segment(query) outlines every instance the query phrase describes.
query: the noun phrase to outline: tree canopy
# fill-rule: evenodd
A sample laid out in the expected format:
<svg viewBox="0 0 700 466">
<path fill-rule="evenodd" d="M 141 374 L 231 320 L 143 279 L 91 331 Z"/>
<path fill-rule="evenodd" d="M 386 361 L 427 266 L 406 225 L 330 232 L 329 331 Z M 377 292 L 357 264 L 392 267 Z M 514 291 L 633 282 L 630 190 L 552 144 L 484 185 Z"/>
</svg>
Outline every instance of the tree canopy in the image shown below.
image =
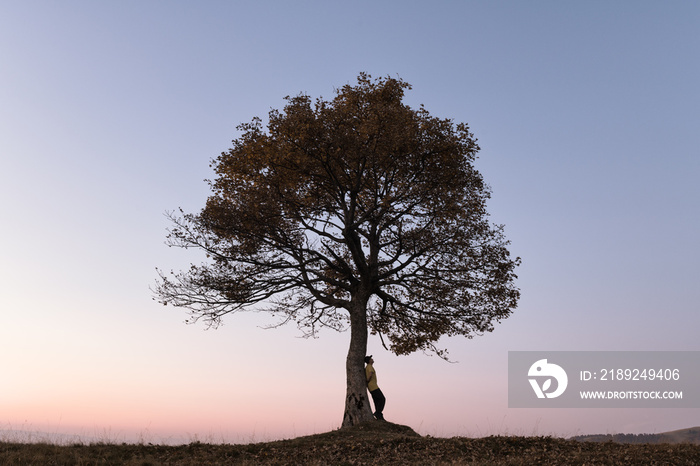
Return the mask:
<svg viewBox="0 0 700 466">
<path fill-rule="evenodd" d="M 479 147 L 467 124 L 434 117 L 422 106 L 416 110 L 402 102 L 409 83 L 391 77 L 376 79 L 360 73 L 356 85 L 344 85 L 329 102 L 303 94 L 287 98 L 283 110 L 270 110 L 266 126 L 259 117 L 239 126 L 240 136 L 233 141 L 233 147 L 211 162 L 217 176 L 210 184 L 212 193 L 201 213 L 172 215 L 171 246 L 202 248 L 209 260 L 182 273 L 162 274 L 156 292 L 162 302 L 188 308 L 194 318 L 216 325 L 224 315 L 247 309 L 264 309 L 286 321 L 293 321 L 311 335 L 323 326 L 339 330 L 351 327 L 359 346 L 353 350 L 364 357 L 368 330 L 397 355 L 426 350 L 445 355 L 436 345 L 441 336 L 472 336 L 493 330 L 495 323 L 510 315 L 519 300 L 515 271 L 520 259 L 511 259 L 502 226 L 489 224 L 486 202 L 491 191 L 473 165 Z"/>
</svg>

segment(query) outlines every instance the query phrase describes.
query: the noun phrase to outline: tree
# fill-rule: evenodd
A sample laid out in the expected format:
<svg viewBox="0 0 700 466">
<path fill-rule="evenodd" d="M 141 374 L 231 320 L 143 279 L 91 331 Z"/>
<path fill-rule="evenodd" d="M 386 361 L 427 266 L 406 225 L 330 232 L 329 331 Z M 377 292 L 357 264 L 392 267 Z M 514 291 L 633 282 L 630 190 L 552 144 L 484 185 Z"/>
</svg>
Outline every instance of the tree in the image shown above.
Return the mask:
<svg viewBox="0 0 700 466">
<path fill-rule="evenodd" d="M 401 356 L 421 349 L 446 357 L 446 352 L 435 345 L 442 336 L 462 335 L 468 338 L 494 330 L 493 324 L 510 315 L 519 300 L 514 271 L 520 259 L 511 259 L 501 226 L 489 225 L 486 202 L 491 193 L 473 164 L 479 148 L 467 125 L 431 116 L 422 106 L 416 111 L 402 102 L 408 83 L 390 77 L 373 80 L 368 74 L 359 74 L 356 86 L 344 85 L 329 102 L 303 95 L 287 98 L 283 111 L 271 110 L 266 130 L 260 117 L 238 127 L 242 134 L 233 141 L 233 147 L 212 162 L 217 177 L 210 185 L 212 193 L 201 213 L 172 215 L 169 245 L 203 249 L 209 260 L 182 273 L 161 274 L 155 294 L 162 303 L 188 308 L 194 322 L 201 319 L 214 326 L 227 314 L 253 308 L 266 310 L 286 322 L 294 321 L 310 336 L 323 326 L 342 331 L 350 327 L 350 344 L 346 362 L 347 388 L 343 427 L 373 419 L 367 396 L 363 359 L 367 350 L 368 332 L 379 336 L 384 347 Z"/>
</svg>

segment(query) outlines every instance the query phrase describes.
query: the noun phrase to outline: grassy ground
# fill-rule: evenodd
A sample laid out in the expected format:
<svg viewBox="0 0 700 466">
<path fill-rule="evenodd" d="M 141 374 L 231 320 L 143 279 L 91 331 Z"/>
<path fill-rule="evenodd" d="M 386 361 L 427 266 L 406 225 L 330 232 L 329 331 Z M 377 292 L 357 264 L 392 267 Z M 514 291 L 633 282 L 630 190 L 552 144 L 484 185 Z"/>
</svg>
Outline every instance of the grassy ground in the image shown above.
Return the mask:
<svg viewBox="0 0 700 466">
<path fill-rule="evenodd" d="M 408 427 L 377 421 L 350 428 L 288 440 L 244 445 L 211 445 L 197 442 L 181 446 L 165 446 L 145 444 L 76 444 L 72 445 L 0 443 L 0 464 L 31 465 L 224 465 L 232 464 L 249 465 L 265 464 L 334 465 L 390 465 L 419 464 L 432 465 L 455 464 L 486 465 L 616 465 L 623 464 L 646 465 L 700 465 L 700 446 L 687 444 L 632 445 L 628 444 L 583 442 L 547 437 L 492 436 L 478 439 L 421 437 Z"/>
</svg>

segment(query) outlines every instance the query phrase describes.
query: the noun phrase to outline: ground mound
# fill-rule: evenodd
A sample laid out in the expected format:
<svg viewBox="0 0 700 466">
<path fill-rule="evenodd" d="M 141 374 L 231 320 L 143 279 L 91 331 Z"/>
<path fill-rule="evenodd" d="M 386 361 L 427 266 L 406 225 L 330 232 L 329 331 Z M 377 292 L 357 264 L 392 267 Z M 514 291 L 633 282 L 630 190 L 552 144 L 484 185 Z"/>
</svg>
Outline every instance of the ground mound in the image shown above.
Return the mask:
<svg viewBox="0 0 700 466">
<path fill-rule="evenodd" d="M 384 440 L 384 441 L 407 437 L 421 437 L 411 427 L 384 421 L 370 421 L 355 426 L 343 428 L 329 432 L 302 437 L 294 439 L 298 441 L 336 441 L 340 440 L 359 441 L 370 441 L 374 440 L 379 441 Z"/>
</svg>

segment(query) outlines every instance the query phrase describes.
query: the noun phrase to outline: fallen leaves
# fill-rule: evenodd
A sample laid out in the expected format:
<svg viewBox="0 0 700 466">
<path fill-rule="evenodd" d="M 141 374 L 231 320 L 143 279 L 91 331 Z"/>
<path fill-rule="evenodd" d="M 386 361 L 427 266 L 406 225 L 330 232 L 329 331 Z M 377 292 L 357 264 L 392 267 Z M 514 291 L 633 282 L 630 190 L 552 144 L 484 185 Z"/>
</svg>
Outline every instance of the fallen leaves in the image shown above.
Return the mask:
<svg viewBox="0 0 700 466">
<path fill-rule="evenodd" d="M 277 465 L 337 465 L 403 465 L 407 464 L 430 465 L 611 465 L 624 464 L 647 465 L 700 465 L 700 446 L 688 444 L 624 444 L 609 442 L 583 442 L 550 437 L 528 437 L 494 436 L 479 438 L 454 437 L 450 438 L 421 437 L 408 427 L 385 422 L 375 422 L 316 435 L 281 441 L 243 445 L 211 445 L 198 442 L 181 446 L 105 444 L 58 446 L 54 445 L 0 443 L 0 464 L 47 464 L 66 465 L 70 464 L 103 465 L 120 464 L 181 465 L 254 464 Z"/>
</svg>

